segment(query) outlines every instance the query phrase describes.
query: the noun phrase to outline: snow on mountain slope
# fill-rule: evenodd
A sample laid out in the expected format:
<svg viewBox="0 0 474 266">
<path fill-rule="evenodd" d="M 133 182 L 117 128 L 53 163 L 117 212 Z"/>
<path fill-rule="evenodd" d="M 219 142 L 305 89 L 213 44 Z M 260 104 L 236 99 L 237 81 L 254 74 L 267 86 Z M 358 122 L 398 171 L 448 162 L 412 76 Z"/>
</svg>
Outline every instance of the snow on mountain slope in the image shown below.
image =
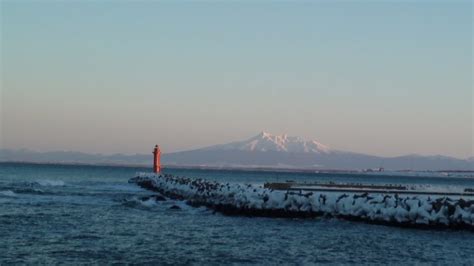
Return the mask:
<svg viewBox="0 0 474 266">
<path fill-rule="evenodd" d="M 273 135 L 267 132 L 263 132 L 258 135 L 246 140 L 213 146 L 203 149 L 204 150 L 214 151 L 219 150 L 228 150 L 251 151 L 260 151 L 264 152 L 269 151 L 275 151 L 299 153 L 318 153 L 323 154 L 328 153 L 331 151 L 329 147 L 322 144 L 314 140 L 305 140 L 299 137 L 294 137 L 286 135 Z"/>
</svg>

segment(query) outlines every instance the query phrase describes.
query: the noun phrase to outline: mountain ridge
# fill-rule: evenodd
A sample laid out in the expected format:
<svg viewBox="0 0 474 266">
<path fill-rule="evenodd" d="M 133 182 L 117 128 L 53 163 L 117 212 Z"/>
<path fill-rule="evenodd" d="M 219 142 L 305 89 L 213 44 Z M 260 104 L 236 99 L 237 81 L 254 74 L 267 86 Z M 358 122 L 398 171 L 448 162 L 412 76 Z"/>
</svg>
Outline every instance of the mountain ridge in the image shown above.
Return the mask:
<svg viewBox="0 0 474 266">
<path fill-rule="evenodd" d="M 472 158 L 462 159 L 440 155 L 425 156 L 421 155 L 406 155 L 391 157 L 385 157 L 345 151 L 335 150 L 315 140 L 308 140 L 298 137 L 292 137 L 285 134 L 276 136 L 266 132 L 262 132 L 255 136 L 244 140 L 221 144 L 185 151 L 162 154 L 162 161 L 163 165 L 188 166 L 234 167 L 298 168 L 303 169 L 331 169 L 352 170 L 384 168 L 394 170 L 474 170 L 474 162 Z M 151 154 L 116 154 L 108 155 L 66 151 L 52 152 L 37 152 L 23 149 L 17 150 L 0 149 L 0 161 L 44 162 L 102 164 L 119 164 L 150 165 L 152 159 Z"/>
</svg>

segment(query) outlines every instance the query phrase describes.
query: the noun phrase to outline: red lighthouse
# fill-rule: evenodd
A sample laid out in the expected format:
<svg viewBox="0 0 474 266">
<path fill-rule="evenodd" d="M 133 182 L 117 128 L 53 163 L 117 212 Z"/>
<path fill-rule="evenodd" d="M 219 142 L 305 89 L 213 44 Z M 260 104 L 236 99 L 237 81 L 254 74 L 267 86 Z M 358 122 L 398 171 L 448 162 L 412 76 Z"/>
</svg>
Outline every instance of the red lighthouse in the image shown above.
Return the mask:
<svg viewBox="0 0 474 266">
<path fill-rule="evenodd" d="M 161 168 L 160 159 L 161 153 L 160 149 L 158 145 L 155 145 L 154 152 L 153 150 L 154 158 L 153 171 L 154 173 L 158 173 L 161 172 Z"/>
</svg>

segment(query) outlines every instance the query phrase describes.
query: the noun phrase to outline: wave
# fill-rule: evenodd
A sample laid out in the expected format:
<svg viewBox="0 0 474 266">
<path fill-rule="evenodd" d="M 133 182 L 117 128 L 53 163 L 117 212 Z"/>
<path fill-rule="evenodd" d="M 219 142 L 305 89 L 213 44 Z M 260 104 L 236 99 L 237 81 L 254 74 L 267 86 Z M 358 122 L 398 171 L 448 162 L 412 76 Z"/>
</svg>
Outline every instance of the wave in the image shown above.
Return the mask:
<svg viewBox="0 0 474 266">
<path fill-rule="evenodd" d="M 37 180 L 31 184 L 42 186 L 65 186 L 65 182 L 61 180 Z"/>
<path fill-rule="evenodd" d="M 15 197 L 17 196 L 16 193 L 10 190 L 5 190 L 7 191 L 0 191 L 0 196 L 11 197 Z"/>
<path fill-rule="evenodd" d="M 95 189 L 97 189 L 118 192 L 139 192 L 146 191 L 140 187 L 134 186 L 130 184 L 98 184 L 93 187 Z"/>
<path fill-rule="evenodd" d="M 122 205 L 129 207 L 138 208 L 150 208 L 158 206 L 157 202 L 153 199 L 154 198 L 149 197 L 145 199 L 144 198 L 140 198 L 133 196 L 133 197 L 122 200 Z"/>
<path fill-rule="evenodd" d="M 0 191 L 10 191 L 16 195 L 21 194 L 46 195 L 64 194 L 64 192 L 52 188 L 57 187 L 61 187 L 66 185 L 62 180 L 36 180 L 34 181 L 25 181 L 8 183 L 4 185 L 0 186 Z"/>
<path fill-rule="evenodd" d="M 8 184 L 7 183 L 5 187 L 13 188 L 18 187 L 24 188 L 29 187 L 60 187 L 65 186 L 65 182 L 61 180 L 55 180 L 42 179 L 38 180 L 32 181 L 27 181 L 13 182 Z"/>
<path fill-rule="evenodd" d="M 162 207 L 169 208 L 172 206 L 176 206 L 180 207 L 180 209 L 188 208 L 189 207 L 184 201 L 180 201 L 170 200 L 166 199 L 160 195 L 152 195 L 148 196 L 141 196 L 143 197 L 132 196 L 131 198 L 127 198 L 123 200 L 122 199 L 122 204 L 126 206 L 135 207 L 144 207 L 149 208 Z"/>
<path fill-rule="evenodd" d="M 157 196 L 159 198 L 163 196 L 159 195 L 152 195 L 141 197 L 135 196 L 125 199 L 121 201 L 121 205 L 128 207 L 144 210 L 151 211 L 183 211 L 187 213 L 196 214 L 196 213 L 205 214 L 214 214 L 214 211 L 206 207 L 202 206 L 191 206 L 187 201 L 183 200 L 173 200 L 167 197 L 166 200 L 157 200 Z"/>
<path fill-rule="evenodd" d="M 42 191 L 44 190 L 28 187 L 24 187 L 26 188 L 18 188 L 14 189 L 14 192 L 18 194 L 26 194 L 41 195 L 56 194 L 54 193 L 48 192 Z"/>
<path fill-rule="evenodd" d="M 150 198 L 146 200 L 142 200 L 138 201 L 141 202 L 139 203 L 146 207 L 153 207 L 158 205 L 156 201 L 152 198 Z"/>
</svg>

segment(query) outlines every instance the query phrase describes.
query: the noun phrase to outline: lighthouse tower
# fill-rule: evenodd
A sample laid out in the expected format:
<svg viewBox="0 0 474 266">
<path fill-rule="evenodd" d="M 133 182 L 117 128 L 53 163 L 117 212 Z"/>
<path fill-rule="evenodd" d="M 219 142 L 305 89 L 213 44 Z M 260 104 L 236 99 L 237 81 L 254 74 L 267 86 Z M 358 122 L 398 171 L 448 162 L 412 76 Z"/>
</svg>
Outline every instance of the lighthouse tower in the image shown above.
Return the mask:
<svg viewBox="0 0 474 266">
<path fill-rule="evenodd" d="M 161 153 L 160 149 L 158 145 L 155 145 L 155 147 L 153 153 L 154 157 L 153 170 L 154 173 L 158 173 L 161 172 L 161 166 L 160 159 Z"/>
</svg>

